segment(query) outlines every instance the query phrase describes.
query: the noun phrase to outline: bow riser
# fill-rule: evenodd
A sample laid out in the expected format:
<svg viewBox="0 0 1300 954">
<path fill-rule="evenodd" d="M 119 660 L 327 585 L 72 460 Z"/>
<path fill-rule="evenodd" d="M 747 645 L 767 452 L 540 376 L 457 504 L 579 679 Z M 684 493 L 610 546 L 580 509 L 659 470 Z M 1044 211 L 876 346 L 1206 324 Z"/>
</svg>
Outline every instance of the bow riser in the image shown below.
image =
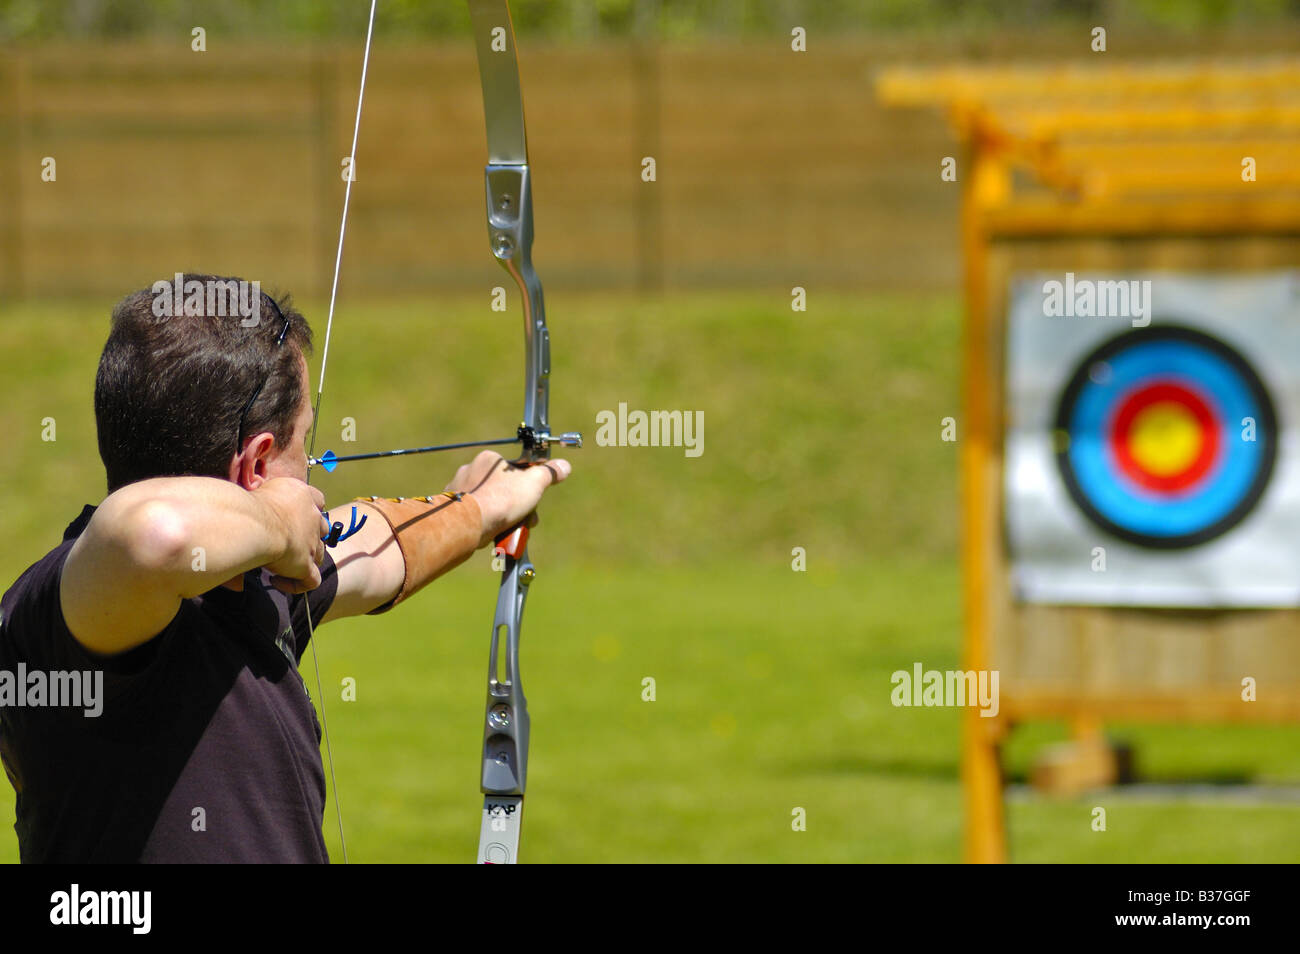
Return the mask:
<svg viewBox="0 0 1300 954">
<path fill-rule="evenodd" d="M 485 797 L 481 823 L 478 863 L 503 864 L 517 862 L 526 778 L 530 721 L 518 669 L 522 617 L 529 585 L 536 575 L 526 551 L 527 527 L 518 528 L 502 541 L 497 550 L 505 559 L 491 635 L 481 785 Z M 542 287 L 530 260 L 533 229 L 529 166 L 488 163 L 485 171 L 486 201 L 490 248 L 500 264 L 518 285 L 523 305 L 526 361 L 525 392 L 523 460 L 534 462 L 549 458 L 548 418 L 550 354 Z M 503 639 L 505 674 L 498 672 Z"/>
<path fill-rule="evenodd" d="M 523 304 L 526 355 L 524 425 L 537 435 L 549 435 L 549 410 L 550 345 L 541 283 L 532 265 L 533 220 L 530 170 L 527 164 L 504 164 L 488 163 L 485 174 L 489 236 L 492 253 L 518 286 Z M 549 440 L 543 439 L 524 446 L 524 459 L 530 462 L 547 459 L 549 455 Z"/>
</svg>

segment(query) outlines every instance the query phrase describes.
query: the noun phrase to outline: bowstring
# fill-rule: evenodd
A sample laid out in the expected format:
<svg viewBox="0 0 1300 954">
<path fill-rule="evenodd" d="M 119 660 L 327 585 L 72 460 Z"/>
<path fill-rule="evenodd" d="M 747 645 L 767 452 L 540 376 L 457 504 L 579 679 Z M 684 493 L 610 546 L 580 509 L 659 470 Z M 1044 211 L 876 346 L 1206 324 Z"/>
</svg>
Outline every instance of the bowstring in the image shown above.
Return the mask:
<svg viewBox="0 0 1300 954">
<path fill-rule="evenodd" d="M 322 400 L 337 295 L 352 186 L 356 176 L 356 154 L 373 32 L 377 0 L 372 0 L 370 10 L 347 178 L 332 283 L 317 394 L 313 410 L 313 422 L 308 452 L 309 458 L 313 458 L 320 418 L 319 414 Z M 304 601 L 322 724 L 343 860 L 345 866 L 348 861 L 340 801 L 325 704 L 325 700 L 309 599 L 304 596 Z M 310 484 L 311 474 L 310 469 L 306 480 Z"/>
</svg>

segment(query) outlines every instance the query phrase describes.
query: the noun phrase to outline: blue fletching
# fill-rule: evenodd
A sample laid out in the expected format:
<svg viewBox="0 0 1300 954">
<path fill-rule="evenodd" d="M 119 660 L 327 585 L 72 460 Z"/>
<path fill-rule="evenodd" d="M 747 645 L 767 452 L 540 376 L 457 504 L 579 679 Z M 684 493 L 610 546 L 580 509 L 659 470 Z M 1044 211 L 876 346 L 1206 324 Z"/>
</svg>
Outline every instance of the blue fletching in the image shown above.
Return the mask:
<svg viewBox="0 0 1300 954">
<path fill-rule="evenodd" d="M 337 466 L 337 460 L 336 456 L 332 450 L 326 450 L 323 455 L 319 458 L 319 463 L 327 473 L 332 473 Z"/>
</svg>

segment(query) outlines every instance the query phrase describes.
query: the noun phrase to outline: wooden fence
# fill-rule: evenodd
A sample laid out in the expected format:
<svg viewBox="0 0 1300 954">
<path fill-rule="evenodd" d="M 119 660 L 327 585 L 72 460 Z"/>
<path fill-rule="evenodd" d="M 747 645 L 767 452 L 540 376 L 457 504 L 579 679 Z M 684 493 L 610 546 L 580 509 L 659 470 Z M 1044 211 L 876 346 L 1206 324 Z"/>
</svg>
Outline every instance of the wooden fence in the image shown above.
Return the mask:
<svg viewBox="0 0 1300 954">
<path fill-rule="evenodd" d="M 959 58 L 1051 55 L 1054 49 L 1087 50 L 1077 36 L 1021 43 L 1009 36 L 965 50 L 956 42 L 829 41 L 816 38 L 810 53 L 791 53 L 786 37 L 773 37 L 772 44 L 578 48 L 520 43 L 536 185 L 538 267 L 550 287 L 656 290 L 695 287 L 956 287 L 958 185 L 939 181 L 939 162 L 956 148 L 940 117 L 885 109 L 876 104 L 872 79 L 882 66 Z M 361 48 L 211 46 L 208 53 L 136 42 L 130 45 L 56 45 L 0 53 L 0 296 L 117 295 L 180 269 L 240 275 L 314 299 L 327 294 L 343 192 L 339 165 L 349 146 Z M 498 277 L 486 249 L 481 178 L 486 143 L 471 45 L 385 45 L 373 52 L 343 277 L 351 292 L 406 294 L 482 285 Z M 1285 48 L 1286 39 L 1241 41 L 1245 49 Z M 656 159 L 657 181 L 641 181 L 642 158 Z M 55 181 L 40 178 L 45 157 L 55 161 Z"/>
</svg>

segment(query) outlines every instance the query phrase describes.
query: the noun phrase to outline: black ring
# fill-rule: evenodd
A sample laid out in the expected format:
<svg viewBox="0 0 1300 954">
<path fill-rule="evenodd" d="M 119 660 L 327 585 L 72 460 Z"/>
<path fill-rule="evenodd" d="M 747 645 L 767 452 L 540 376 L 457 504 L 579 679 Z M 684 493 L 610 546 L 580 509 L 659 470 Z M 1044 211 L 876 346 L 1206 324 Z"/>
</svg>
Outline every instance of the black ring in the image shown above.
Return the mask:
<svg viewBox="0 0 1300 954">
<path fill-rule="evenodd" d="M 1097 363 L 1108 359 L 1132 346 L 1136 341 L 1173 340 L 1192 343 L 1211 352 L 1237 371 L 1259 407 L 1258 438 L 1263 445 L 1260 465 L 1247 492 L 1232 510 L 1217 521 L 1195 532 L 1176 536 L 1160 537 L 1134 531 L 1115 523 L 1098 510 L 1082 490 L 1069 459 L 1069 442 L 1057 443 L 1055 454 L 1061 476 L 1074 503 L 1101 529 L 1129 543 L 1156 550 L 1183 549 L 1203 544 L 1222 535 L 1242 521 L 1258 503 L 1271 477 L 1276 457 L 1277 416 L 1272 400 L 1256 372 L 1238 352 L 1222 341 L 1203 332 L 1180 325 L 1161 325 L 1157 327 L 1130 330 L 1113 337 L 1092 352 L 1079 364 L 1059 399 L 1055 421 L 1056 433 L 1069 435 L 1069 419 L 1080 393 L 1089 380 L 1089 370 Z"/>
</svg>

